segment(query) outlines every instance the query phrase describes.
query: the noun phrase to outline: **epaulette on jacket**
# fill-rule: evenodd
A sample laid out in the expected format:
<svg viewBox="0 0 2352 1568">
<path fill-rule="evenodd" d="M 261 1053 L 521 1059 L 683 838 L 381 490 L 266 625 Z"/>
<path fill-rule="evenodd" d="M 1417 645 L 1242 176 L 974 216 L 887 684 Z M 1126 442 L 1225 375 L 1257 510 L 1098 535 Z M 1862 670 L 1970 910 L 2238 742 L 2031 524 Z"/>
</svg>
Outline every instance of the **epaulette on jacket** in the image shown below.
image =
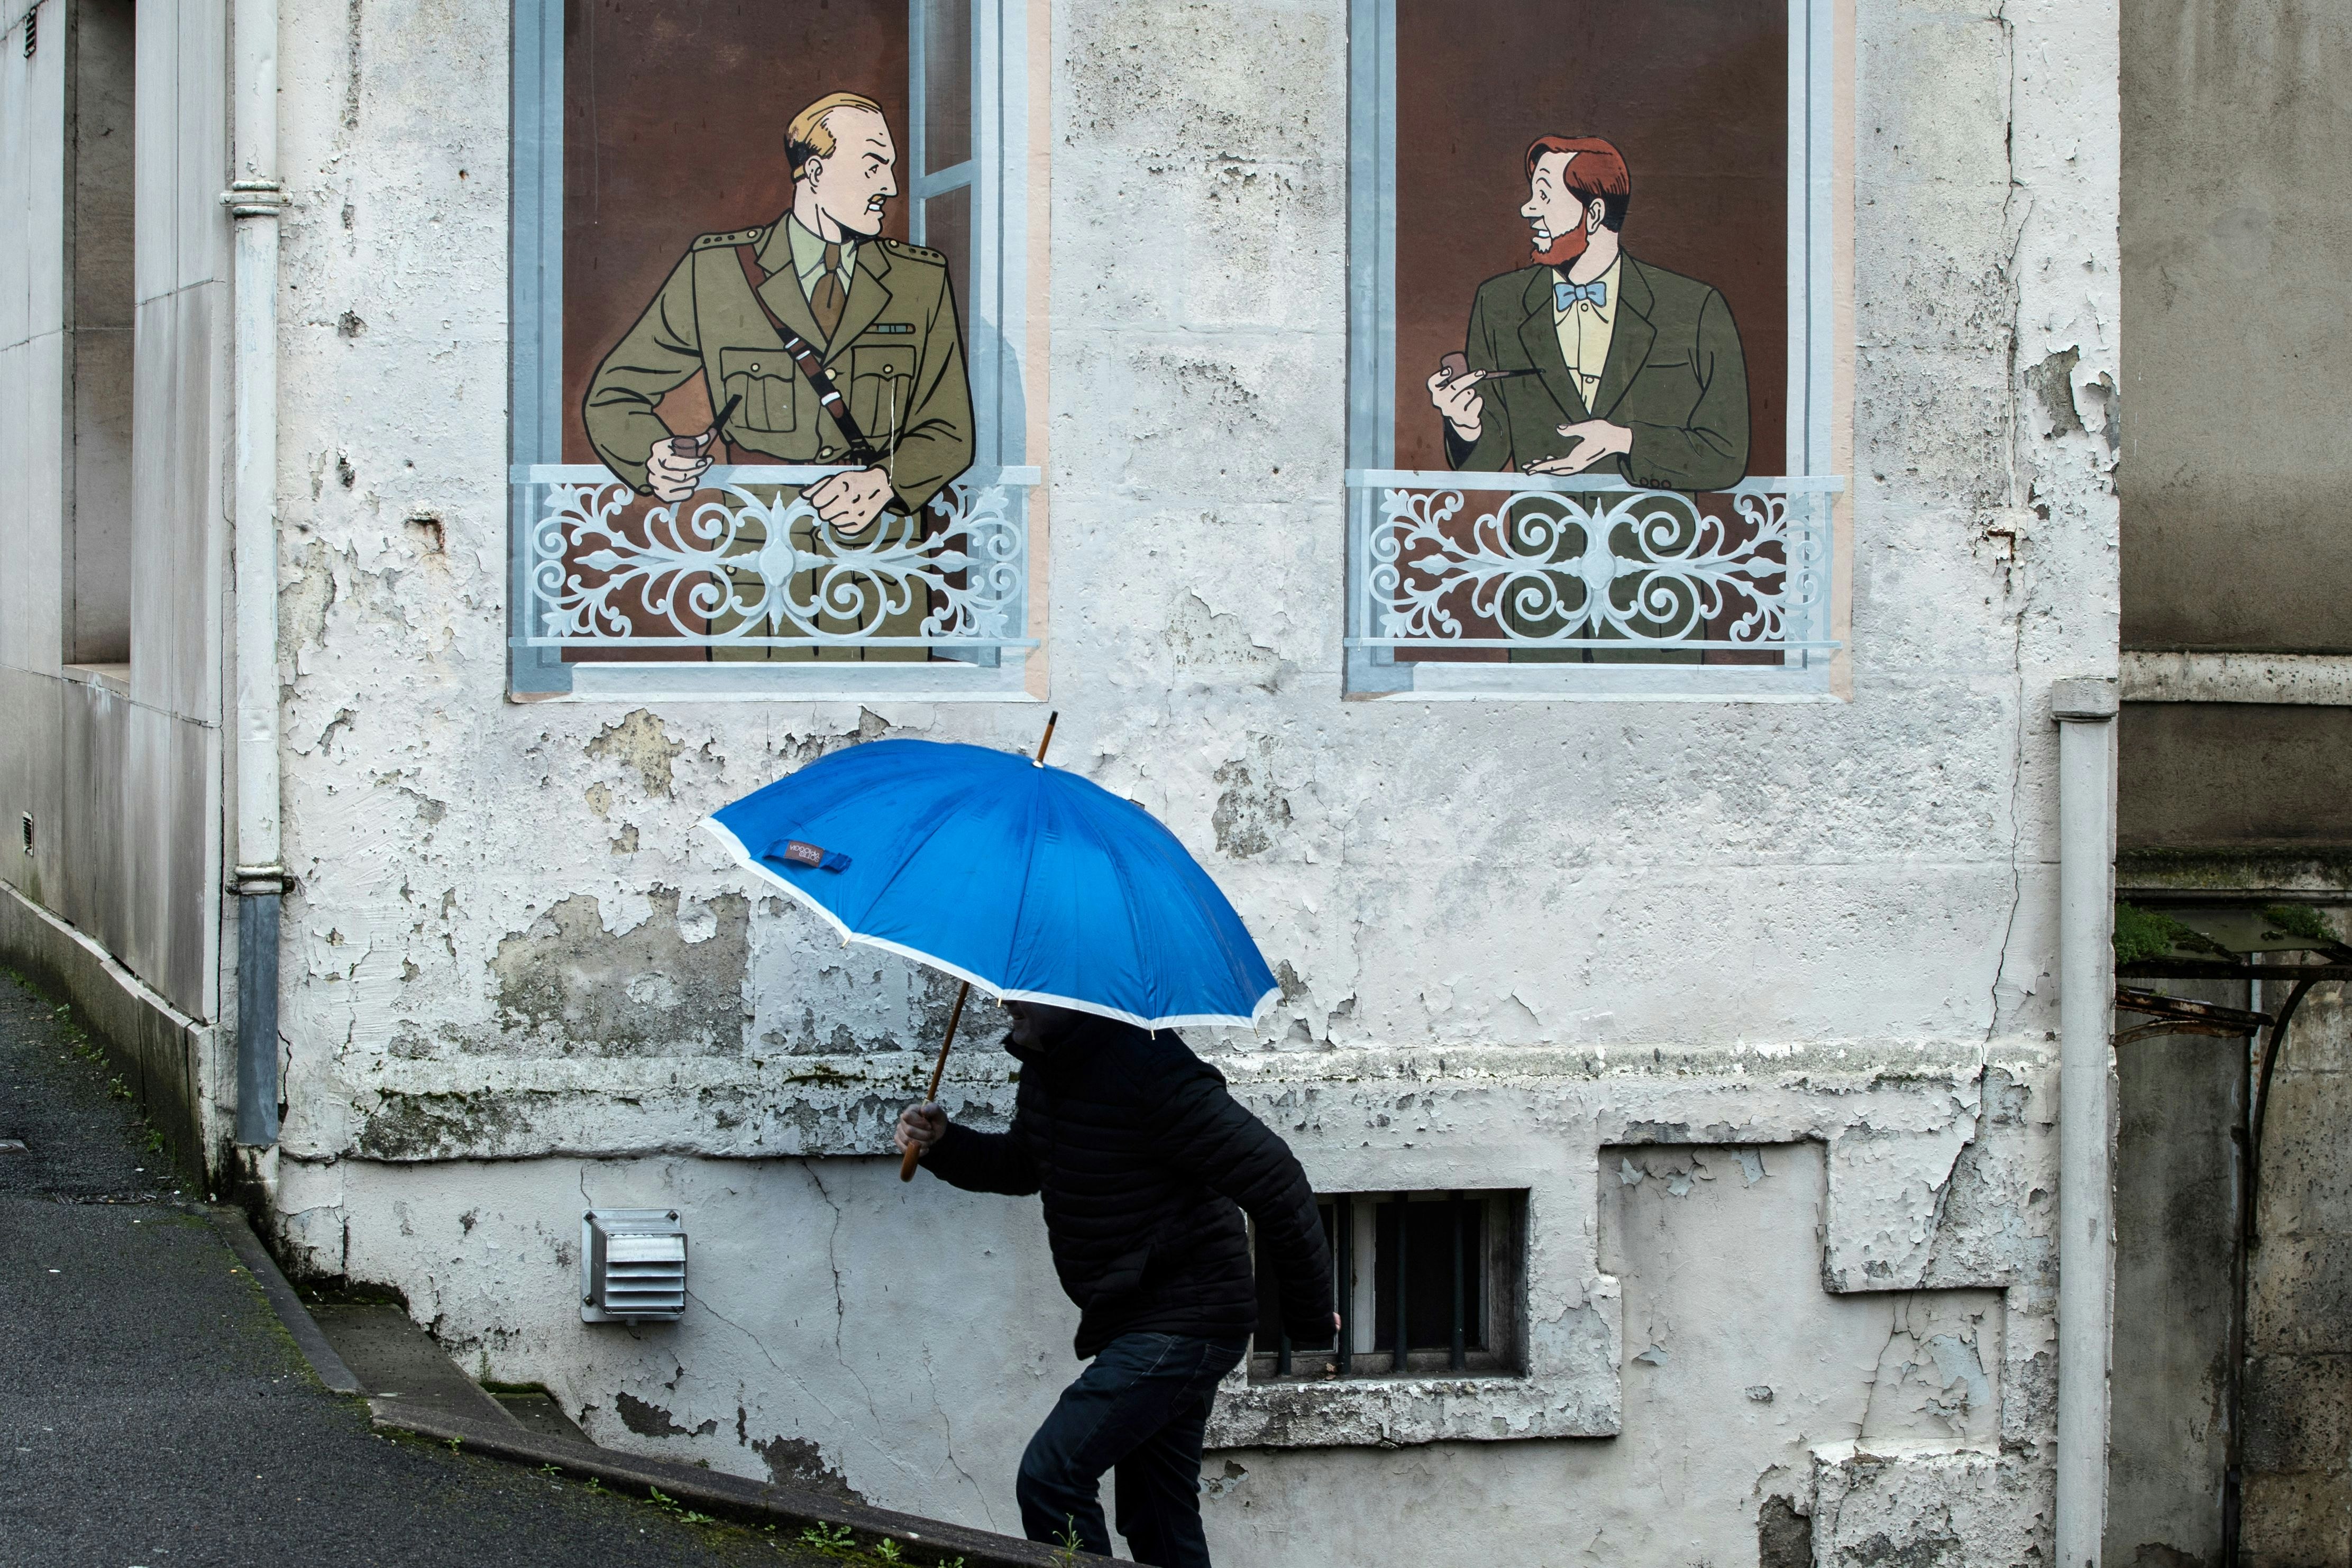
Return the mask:
<svg viewBox="0 0 2352 1568">
<path fill-rule="evenodd" d="M 887 251 L 893 256 L 901 256 L 921 260 L 944 267 L 947 259 L 942 253 L 898 239 L 886 237 L 882 242 Z"/>
<path fill-rule="evenodd" d="M 709 234 L 698 236 L 693 243 L 691 248 L 698 251 L 710 248 L 731 247 L 748 243 L 758 243 L 767 231 L 763 228 L 753 228 L 745 230 Z"/>
</svg>

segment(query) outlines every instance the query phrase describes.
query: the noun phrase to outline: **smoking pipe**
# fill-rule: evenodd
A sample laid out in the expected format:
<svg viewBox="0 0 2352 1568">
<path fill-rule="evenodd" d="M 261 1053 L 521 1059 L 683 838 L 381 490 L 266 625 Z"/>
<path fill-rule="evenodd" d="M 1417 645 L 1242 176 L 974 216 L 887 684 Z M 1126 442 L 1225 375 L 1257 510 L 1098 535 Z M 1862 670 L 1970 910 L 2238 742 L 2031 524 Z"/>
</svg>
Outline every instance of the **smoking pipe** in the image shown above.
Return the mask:
<svg viewBox="0 0 2352 1568">
<path fill-rule="evenodd" d="M 1470 373 L 1465 354 L 1457 351 L 1444 355 L 1440 364 L 1441 384 L 1448 385 Z M 1488 369 L 1476 373 L 1483 382 L 1538 373 L 1532 366 L 1515 369 Z"/>
</svg>

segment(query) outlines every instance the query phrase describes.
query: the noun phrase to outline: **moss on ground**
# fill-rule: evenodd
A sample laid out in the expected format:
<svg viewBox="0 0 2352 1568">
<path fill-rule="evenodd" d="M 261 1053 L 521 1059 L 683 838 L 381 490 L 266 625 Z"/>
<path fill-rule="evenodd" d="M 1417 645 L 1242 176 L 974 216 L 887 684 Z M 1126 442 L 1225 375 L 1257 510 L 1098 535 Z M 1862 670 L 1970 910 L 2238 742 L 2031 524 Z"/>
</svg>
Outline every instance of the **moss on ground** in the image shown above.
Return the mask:
<svg viewBox="0 0 2352 1568">
<path fill-rule="evenodd" d="M 2161 912 L 2142 909 L 2129 903 L 2118 903 L 2115 908 L 2113 942 L 2116 961 L 2119 966 L 2162 957 L 2178 947 L 2194 952 L 2221 954 L 2214 944 L 2179 921 Z"/>
<path fill-rule="evenodd" d="M 2305 904 L 2273 904 L 2264 906 L 2261 912 L 2263 919 L 2272 929 L 2264 933 L 2266 936 L 2295 936 L 2330 945 L 2336 940 L 2335 935 L 2315 909 Z"/>
</svg>

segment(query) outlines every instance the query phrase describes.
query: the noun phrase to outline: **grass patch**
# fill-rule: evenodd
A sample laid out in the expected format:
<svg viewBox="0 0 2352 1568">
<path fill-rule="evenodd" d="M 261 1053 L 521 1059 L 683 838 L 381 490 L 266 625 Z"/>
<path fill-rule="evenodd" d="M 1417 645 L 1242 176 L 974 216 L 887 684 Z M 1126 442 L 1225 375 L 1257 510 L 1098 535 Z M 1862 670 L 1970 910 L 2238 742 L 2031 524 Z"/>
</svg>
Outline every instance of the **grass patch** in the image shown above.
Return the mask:
<svg viewBox="0 0 2352 1568">
<path fill-rule="evenodd" d="M 2334 944 L 2337 938 L 2316 910 L 2305 904 L 2273 904 L 2264 906 L 2261 913 L 2269 929 L 2264 933 L 2266 937 L 2293 936 L 2309 939 L 2321 944 Z"/>
<path fill-rule="evenodd" d="M 392 1287 L 351 1280 L 341 1275 L 295 1281 L 294 1286 L 299 1298 L 306 1303 L 331 1306 L 394 1306 L 406 1312 L 408 1304 L 404 1294 Z"/>
<path fill-rule="evenodd" d="M 2146 910 L 2126 902 L 2116 904 L 2113 941 L 2116 961 L 2121 965 L 2163 957 L 2178 948 L 2205 956 L 2228 957 L 2228 954 L 2210 940 L 2173 917 L 2159 911 Z"/>
<path fill-rule="evenodd" d="M 897 1541 L 886 1536 L 870 1547 L 863 1546 L 847 1525 L 804 1527 L 795 1542 L 799 1547 L 862 1568 L 903 1568 L 911 1562 Z M 950 1559 L 934 1559 L 937 1568 L 964 1568 L 964 1559 L 960 1556 Z M 772 1533 L 774 1526 L 768 1526 L 767 1532 Z"/>
<path fill-rule="evenodd" d="M 814 1554 L 856 1568 L 967 1568 L 962 1556 L 941 1558 L 931 1552 L 918 1555 L 891 1537 L 864 1542 L 848 1525 L 809 1525 L 795 1531 L 788 1525 L 749 1523 L 731 1511 L 728 1517 L 716 1517 L 648 1485 L 641 1496 L 634 1487 L 613 1487 L 592 1474 L 573 1482 L 562 1466 L 542 1463 L 528 1473 L 553 1487 L 575 1487 L 587 1494 L 651 1510 L 676 1523 L 695 1529 L 719 1546 L 756 1549 L 763 1545 L 776 1552 L 799 1557 Z M 412 1446 L 460 1451 L 456 1443 L 394 1431 L 377 1435 Z"/>
</svg>

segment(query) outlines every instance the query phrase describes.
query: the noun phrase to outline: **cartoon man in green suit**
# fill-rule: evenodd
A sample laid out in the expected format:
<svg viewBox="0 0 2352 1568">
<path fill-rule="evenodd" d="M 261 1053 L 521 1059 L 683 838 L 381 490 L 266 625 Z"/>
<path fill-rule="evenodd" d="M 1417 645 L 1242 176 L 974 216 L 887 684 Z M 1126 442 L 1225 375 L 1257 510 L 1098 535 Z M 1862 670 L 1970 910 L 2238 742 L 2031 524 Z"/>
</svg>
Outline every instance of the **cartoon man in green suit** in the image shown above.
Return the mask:
<svg viewBox="0 0 2352 1568">
<path fill-rule="evenodd" d="M 915 543 L 922 538 L 924 507 L 972 461 L 974 420 L 961 335 L 944 256 L 929 249 L 879 236 L 887 201 L 896 195 L 897 151 L 880 105 L 853 93 L 830 93 L 793 117 L 782 139 L 794 180 L 792 209 L 767 225 L 695 238 L 654 299 L 595 371 L 583 403 L 585 432 L 608 468 L 633 487 L 670 504 L 692 496 L 726 442 L 738 464 L 845 465 L 802 494 L 818 518 L 794 527 L 793 545 L 804 560 L 824 561 L 838 539 L 862 547 Z M 720 423 L 702 433 L 673 434 L 655 410 L 662 397 L 701 371 Z M 923 659 L 924 649 L 771 649 L 736 644 L 719 647 L 713 657 Z M 868 629 L 885 636 L 915 636 L 929 606 L 921 591 Z M 757 603 L 763 587 L 748 554 L 731 572 L 743 602 Z M 850 632 L 871 616 L 824 616 L 821 630 Z M 789 622 L 765 615 L 751 634 L 794 635 Z M 744 630 L 741 616 L 721 612 L 713 631 Z M 765 538 L 755 521 L 740 538 L 755 549 Z"/>
<path fill-rule="evenodd" d="M 1433 404 L 1445 421 L 1446 455 L 1455 469 L 1559 475 L 1612 472 L 1638 486 L 1689 492 L 1727 489 L 1745 477 L 1749 444 L 1748 392 L 1740 340 L 1727 302 L 1715 287 L 1642 261 L 1622 250 L 1620 235 L 1631 196 L 1630 174 L 1619 152 L 1604 139 L 1545 136 L 1526 153 L 1529 197 L 1519 212 L 1532 228 L 1533 265 L 1490 279 L 1476 293 L 1469 319 L 1463 371 L 1441 370 L 1425 383 Z"/>
<path fill-rule="evenodd" d="M 1728 489 L 1746 476 L 1751 427 L 1741 341 L 1726 300 L 1715 287 L 1641 261 L 1622 250 L 1620 235 L 1631 196 L 1630 174 L 1617 149 L 1601 138 L 1544 137 L 1532 143 L 1525 159 L 1530 195 L 1519 213 L 1532 227 L 1533 265 L 1487 280 L 1474 298 L 1464 351 L 1427 380 L 1430 401 L 1445 422 L 1445 455 L 1454 469 L 1562 476 L 1611 474 L 1644 488 L 1693 492 Z M 1705 627 L 1635 613 L 1651 603 L 1639 571 L 1622 575 L 1606 590 L 1624 625 L 1593 615 L 1574 562 L 1562 561 L 1554 576 L 1558 607 L 1534 613 L 1516 596 L 1501 611 L 1506 626 L 1537 638 L 1570 631 L 1587 638 L 1705 636 Z M 1700 652 L 1656 643 L 1639 650 L 1516 647 L 1511 662 L 1696 664 Z"/>
</svg>

